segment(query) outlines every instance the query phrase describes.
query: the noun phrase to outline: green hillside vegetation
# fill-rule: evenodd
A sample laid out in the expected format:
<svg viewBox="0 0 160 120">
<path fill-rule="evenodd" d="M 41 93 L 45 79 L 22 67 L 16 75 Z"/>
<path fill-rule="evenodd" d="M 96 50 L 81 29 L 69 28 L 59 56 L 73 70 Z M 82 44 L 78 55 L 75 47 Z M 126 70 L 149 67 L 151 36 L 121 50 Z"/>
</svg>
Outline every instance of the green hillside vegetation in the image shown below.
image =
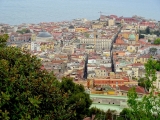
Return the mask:
<svg viewBox="0 0 160 120">
<path fill-rule="evenodd" d="M 34 56 L 32 56 L 28 53 L 12 47 L 6 47 L 5 42 L 7 38 L 7 34 L 0 37 L 0 119 L 3 120 L 80 120 L 84 118 L 89 111 L 89 108 L 92 102 L 91 101 L 88 94 L 85 93 L 83 86 L 79 85 L 73 83 L 72 79 L 68 78 L 63 78 L 61 83 L 58 81 L 53 74 L 41 69 L 41 62 Z"/>
</svg>

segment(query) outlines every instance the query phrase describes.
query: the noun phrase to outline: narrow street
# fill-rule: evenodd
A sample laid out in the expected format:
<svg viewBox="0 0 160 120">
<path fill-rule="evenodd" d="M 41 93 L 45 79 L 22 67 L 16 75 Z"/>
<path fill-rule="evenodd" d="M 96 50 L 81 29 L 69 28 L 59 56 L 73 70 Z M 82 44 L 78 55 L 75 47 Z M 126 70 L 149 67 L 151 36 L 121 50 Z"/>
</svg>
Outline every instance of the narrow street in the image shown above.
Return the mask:
<svg viewBox="0 0 160 120">
<path fill-rule="evenodd" d="M 115 42 L 118 36 L 118 35 L 120 32 L 122 28 L 123 27 L 119 28 L 119 30 L 112 41 L 110 49 L 111 65 L 112 71 L 113 72 L 115 72 L 114 63 L 113 57 L 113 53 L 112 48 L 113 50 L 113 45 Z"/>
<path fill-rule="evenodd" d="M 87 71 L 88 58 L 88 54 L 85 54 L 85 63 L 84 70 L 84 74 L 83 78 L 86 79 L 87 79 L 88 74 Z"/>
</svg>

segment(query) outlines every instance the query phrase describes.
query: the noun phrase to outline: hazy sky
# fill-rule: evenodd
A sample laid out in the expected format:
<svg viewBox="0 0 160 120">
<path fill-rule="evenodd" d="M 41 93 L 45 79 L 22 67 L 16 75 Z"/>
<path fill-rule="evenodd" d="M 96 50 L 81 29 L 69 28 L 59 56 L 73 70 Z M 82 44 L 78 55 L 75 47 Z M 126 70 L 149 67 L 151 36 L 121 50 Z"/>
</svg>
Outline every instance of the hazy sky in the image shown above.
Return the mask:
<svg viewBox="0 0 160 120">
<path fill-rule="evenodd" d="M 160 20 L 160 0 L 0 0 L 0 23 L 16 24 L 25 23 L 35 23 L 44 22 L 58 21 L 71 20 L 75 18 L 86 18 L 91 20 L 92 19 L 98 19 L 100 14 L 97 12 L 102 11 L 104 15 L 114 14 L 119 16 L 123 16 L 130 17 L 134 15 L 138 15 L 153 19 Z"/>
</svg>

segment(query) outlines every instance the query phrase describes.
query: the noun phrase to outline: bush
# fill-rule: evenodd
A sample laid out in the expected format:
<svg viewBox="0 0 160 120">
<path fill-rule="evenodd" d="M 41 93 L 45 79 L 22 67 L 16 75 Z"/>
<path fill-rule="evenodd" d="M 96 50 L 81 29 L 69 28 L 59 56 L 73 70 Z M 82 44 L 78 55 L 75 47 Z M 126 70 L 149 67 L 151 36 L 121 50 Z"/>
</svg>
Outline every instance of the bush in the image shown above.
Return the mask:
<svg viewBox="0 0 160 120">
<path fill-rule="evenodd" d="M 89 110 L 90 104 L 91 106 L 91 101 L 88 94 L 85 93 L 83 86 L 75 85 L 70 78 L 66 78 L 61 82 L 58 81 L 53 74 L 41 69 L 41 64 L 39 60 L 35 56 L 31 56 L 29 53 L 23 52 L 16 48 L 11 47 L 7 47 L 3 44 L 0 48 L 0 119 L 5 120 L 17 120 L 21 119 L 26 120 L 65 120 L 70 119 L 75 120 L 82 119 Z M 4 42 L 4 39 L 0 39 L 0 43 Z M 4 38 L 6 36 L 0 36 L 0 38 Z M 70 84 L 69 88 L 66 86 Z M 65 87 L 67 88 L 62 88 Z"/>
</svg>

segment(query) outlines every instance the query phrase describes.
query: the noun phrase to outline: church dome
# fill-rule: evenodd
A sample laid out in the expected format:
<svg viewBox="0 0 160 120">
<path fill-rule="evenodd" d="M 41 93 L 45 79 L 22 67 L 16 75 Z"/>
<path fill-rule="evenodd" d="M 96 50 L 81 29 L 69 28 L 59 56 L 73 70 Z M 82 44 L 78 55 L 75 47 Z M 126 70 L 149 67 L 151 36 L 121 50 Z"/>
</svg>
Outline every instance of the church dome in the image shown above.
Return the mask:
<svg viewBox="0 0 160 120">
<path fill-rule="evenodd" d="M 136 40 L 136 36 L 134 34 L 130 34 L 129 36 L 129 40 Z"/>
<path fill-rule="evenodd" d="M 38 37 L 46 38 L 51 37 L 53 36 L 49 33 L 45 31 L 41 31 L 37 36 Z"/>
</svg>

